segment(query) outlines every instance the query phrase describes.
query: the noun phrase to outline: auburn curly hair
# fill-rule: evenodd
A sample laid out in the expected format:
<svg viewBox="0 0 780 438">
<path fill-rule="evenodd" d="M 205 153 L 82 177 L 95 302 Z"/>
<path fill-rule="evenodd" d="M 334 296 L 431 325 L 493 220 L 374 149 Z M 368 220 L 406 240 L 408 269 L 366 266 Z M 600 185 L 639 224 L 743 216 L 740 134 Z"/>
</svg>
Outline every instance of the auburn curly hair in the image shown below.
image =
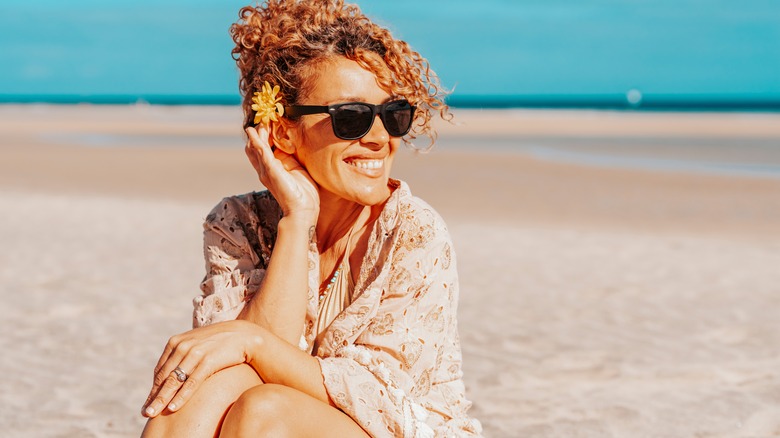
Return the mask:
<svg viewBox="0 0 780 438">
<path fill-rule="evenodd" d="M 269 0 L 259 5 L 243 7 L 239 13 L 239 21 L 231 26 L 230 33 L 236 45 L 231 51 L 240 71 L 239 89 L 243 97 L 244 127 L 252 126 L 253 114 L 251 109 L 253 93 L 260 90 L 265 81 L 280 86 L 283 106 L 301 103 L 298 99 L 307 93 L 318 63 L 337 56 L 342 56 L 354 61 L 376 75 L 378 83 L 392 94 L 404 97 L 417 108 L 410 139 L 424 134 L 430 137 L 432 145 L 437 135 L 430 124 L 434 111 L 447 121 L 452 117 L 444 100 L 447 93 L 425 59 L 405 42 L 394 38 L 388 30 L 375 24 L 355 5 L 345 4 L 343 0 Z"/>
</svg>

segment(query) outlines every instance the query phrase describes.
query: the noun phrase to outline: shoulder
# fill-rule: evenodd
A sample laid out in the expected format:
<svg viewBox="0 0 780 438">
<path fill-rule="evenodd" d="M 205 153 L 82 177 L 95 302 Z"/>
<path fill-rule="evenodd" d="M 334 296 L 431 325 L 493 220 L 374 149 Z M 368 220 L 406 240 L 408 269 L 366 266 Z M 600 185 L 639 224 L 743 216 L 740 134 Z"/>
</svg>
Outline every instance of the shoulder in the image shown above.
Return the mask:
<svg viewBox="0 0 780 438">
<path fill-rule="evenodd" d="M 276 225 L 281 217 L 282 213 L 278 204 L 269 191 L 261 191 L 259 192 L 252 192 L 223 198 L 209 213 L 206 217 L 204 227 L 209 228 L 213 226 L 242 226 L 246 224 L 257 224 Z"/>
<path fill-rule="evenodd" d="M 456 301 L 457 275 L 454 250 L 451 237 L 445 221 L 435 209 L 425 201 L 413 195 L 406 185 L 402 184 L 394 194 L 397 198 L 389 200 L 397 202 L 390 206 L 388 211 L 394 211 L 395 219 L 391 234 L 393 242 L 390 260 L 391 265 L 388 278 L 389 286 L 384 298 L 401 297 L 417 302 L 425 297 L 428 302 L 439 302 L 447 298 L 452 302 Z"/>
<path fill-rule="evenodd" d="M 277 202 L 268 191 L 262 191 L 227 197 L 221 200 L 211 211 L 207 216 L 204 223 L 204 246 L 215 244 L 223 248 L 243 248 L 243 252 L 256 254 L 253 260 L 259 257 L 262 267 L 266 266 L 270 258 L 271 249 L 276 239 L 278 224 L 282 216 L 282 212 Z M 237 250 L 233 254 L 240 254 Z"/>
<path fill-rule="evenodd" d="M 449 245 L 451 240 L 448 228 L 443 218 L 432 206 L 422 199 L 412 194 L 409 186 L 402 182 L 394 194 L 398 197 L 389 201 L 395 201 L 395 205 L 387 206 L 394 211 L 395 221 L 394 227 L 398 238 L 396 246 L 410 251 L 416 249 L 429 249 L 434 246 Z"/>
</svg>

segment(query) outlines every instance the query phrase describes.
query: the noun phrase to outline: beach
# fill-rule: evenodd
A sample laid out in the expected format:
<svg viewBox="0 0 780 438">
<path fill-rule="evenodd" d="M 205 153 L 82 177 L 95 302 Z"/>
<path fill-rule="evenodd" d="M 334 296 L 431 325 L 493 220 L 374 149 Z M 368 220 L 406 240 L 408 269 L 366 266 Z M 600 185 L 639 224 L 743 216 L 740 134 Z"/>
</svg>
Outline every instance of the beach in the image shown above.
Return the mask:
<svg viewBox="0 0 780 438">
<path fill-rule="evenodd" d="M 481 110 L 455 110 L 454 123 L 438 123 L 440 135 L 435 148 L 427 155 L 399 150 L 393 173 L 444 217 L 454 241 L 460 278 L 459 320 L 467 395 L 474 403 L 472 411 L 490 437 L 780 437 L 780 114 Z M 239 107 L 92 106 L 0 105 L 0 243 L 0 293 L 7 306 L 1 348 L 0 431 L 7 437 L 138 437 L 145 421 L 139 413 L 151 384 L 152 369 L 168 337 L 191 328 L 191 301 L 204 274 L 201 235 L 203 218 L 222 197 L 262 189 L 244 154 Z"/>
</svg>

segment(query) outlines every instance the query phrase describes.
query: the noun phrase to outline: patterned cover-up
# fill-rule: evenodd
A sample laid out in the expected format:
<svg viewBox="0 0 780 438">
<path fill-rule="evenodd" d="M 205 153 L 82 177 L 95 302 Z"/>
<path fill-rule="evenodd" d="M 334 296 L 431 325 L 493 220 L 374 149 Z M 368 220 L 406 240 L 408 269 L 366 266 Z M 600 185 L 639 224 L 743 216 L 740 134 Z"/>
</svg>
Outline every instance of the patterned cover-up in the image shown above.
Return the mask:
<svg viewBox="0 0 780 438">
<path fill-rule="evenodd" d="M 423 201 L 413 196 L 405 183 L 391 179 L 392 194 L 372 229 L 351 304 L 326 329 L 316 354 L 320 363 L 325 387 L 333 402 L 374 437 L 476 436 L 482 434 L 479 422 L 466 414 L 471 403 L 465 398 L 457 324 L 458 282 L 455 259 L 448 230 L 439 215 Z M 223 199 L 206 218 L 204 240 L 207 273 L 201 285 L 203 295 L 194 298 L 194 327 L 235 318 L 248 300 L 257 292 L 269 261 L 282 211 L 269 192 L 257 192 Z M 313 329 L 317 314 L 319 279 L 319 256 L 315 241 L 309 249 L 308 304 L 300 348 L 311 353 L 316 334 Z"/>
</svg>

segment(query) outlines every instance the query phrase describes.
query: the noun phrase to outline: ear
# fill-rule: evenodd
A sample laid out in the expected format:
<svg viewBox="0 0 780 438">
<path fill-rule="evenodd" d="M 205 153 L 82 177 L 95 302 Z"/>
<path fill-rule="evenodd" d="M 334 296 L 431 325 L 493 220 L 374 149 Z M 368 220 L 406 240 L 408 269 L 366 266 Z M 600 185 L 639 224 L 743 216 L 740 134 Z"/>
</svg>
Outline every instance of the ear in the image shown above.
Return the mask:
<svg viewBox="0 0 780 438">
<path fill-rule="evenodd" d="M 270 124 L 269 129 L 269 144 L 279 149 L 288 154 L 293 155 L 296 150 L 296 140 L 297 136 L 295 131 L 296 127 L 294 123 L 288 119 L 280 116 L 277 121 Z"/>
</svg>

